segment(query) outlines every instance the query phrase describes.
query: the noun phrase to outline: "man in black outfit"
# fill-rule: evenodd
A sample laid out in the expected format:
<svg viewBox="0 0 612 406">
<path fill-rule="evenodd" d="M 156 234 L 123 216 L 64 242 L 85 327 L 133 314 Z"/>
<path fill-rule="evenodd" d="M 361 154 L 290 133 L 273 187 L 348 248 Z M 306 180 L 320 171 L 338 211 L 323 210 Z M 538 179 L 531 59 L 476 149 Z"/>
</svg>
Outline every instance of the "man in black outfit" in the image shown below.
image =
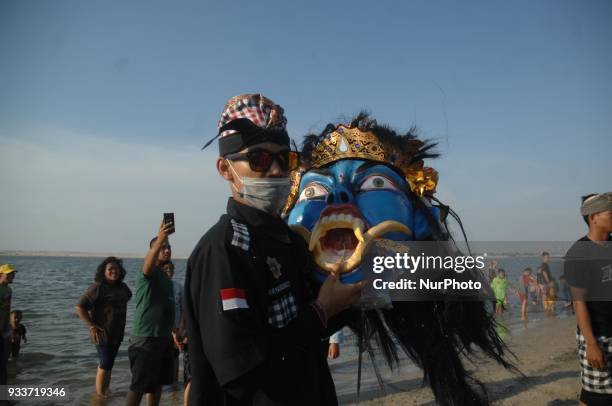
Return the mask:
<svg viewBox="0 0 612 406">
<path fill-rule="evenodd" d="M 588 234 L 576 242 L 566 254 L 564 274 L 571 289 L 578 326 L 577 331 L 578 351 L 581 367 L 582 390 L 580 397 L 580 404 L 589 406 L 612 405 L 612 242 L 610 236 L 612 232 L 612 192 L 585 196 L 581 208 L 581 214 L 589 227 Z"/>
<path fill-rule="evenodd" d="M 337 314 L 358 300 L 362 285 L 341 284 L 336 274 L 332 273 L 318 291 L 310 280 L 314 265 L 305 241 L 288 227 L 279 215 L 290 189 L 289 172 L 298 166 L 297 154 L 289 150 L 289 140 L 282 108 L 258 93 L 233 97 L 226 105 L 219 124 L 219 156 L 216 169 L 230 184 L 232 195 L 228 202 L 227 211 L 197 244 L 188 261 L 185 282 L 185 315 L 187 324 L 192 377 L 191 400 L 193 405 L 332 405 L 337 403 L 334 387 L 326 360 L 321 351 L 321 341 L 340 328 Z"/>
</svg>

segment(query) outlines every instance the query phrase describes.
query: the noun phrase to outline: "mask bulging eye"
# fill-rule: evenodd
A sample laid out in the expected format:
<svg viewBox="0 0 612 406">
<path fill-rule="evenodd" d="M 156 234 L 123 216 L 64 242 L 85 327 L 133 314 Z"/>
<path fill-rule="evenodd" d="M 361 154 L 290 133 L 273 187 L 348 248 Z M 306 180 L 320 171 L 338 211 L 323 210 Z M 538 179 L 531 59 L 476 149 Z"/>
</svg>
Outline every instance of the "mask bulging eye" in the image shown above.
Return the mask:
<svg viewBox="0 0 612 406">
<path fill-rule="evenodd" d="M 399 188 L 395 185 L 393 181 L 384 176 L 380 175 L 371 175 L 366 178 L 361 184 L 360 189 L 361 191 L 380 190 L 392 190 L 399 191 Z"/>
<path fill-rule="evenodd" d="M 308 200 L 319 199 L 323 199 L 327 196 L 328 192 L 326 188 L 320 184 L 316 183 L 310 183 L 304 188 L 299 197 L 297 201 Z"/>
</svg>

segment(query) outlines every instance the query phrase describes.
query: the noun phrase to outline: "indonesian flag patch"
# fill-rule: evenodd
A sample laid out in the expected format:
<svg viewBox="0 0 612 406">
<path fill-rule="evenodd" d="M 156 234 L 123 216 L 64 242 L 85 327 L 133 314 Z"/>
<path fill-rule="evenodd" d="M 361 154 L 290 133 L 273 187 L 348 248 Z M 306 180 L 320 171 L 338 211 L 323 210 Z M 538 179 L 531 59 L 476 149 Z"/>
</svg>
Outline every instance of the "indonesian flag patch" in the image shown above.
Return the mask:
<svg viewBox="0 0 612 406">
<path fill-rule="evenodd" d="M 226 289 L 221 289 L 220 292 L 222 302 L 223 310 L 225 311 L 229 310 L 242 308 L 246 309 L 248 306 L 244 289 L 236 288 L 230 288 Z"/>
</svg>

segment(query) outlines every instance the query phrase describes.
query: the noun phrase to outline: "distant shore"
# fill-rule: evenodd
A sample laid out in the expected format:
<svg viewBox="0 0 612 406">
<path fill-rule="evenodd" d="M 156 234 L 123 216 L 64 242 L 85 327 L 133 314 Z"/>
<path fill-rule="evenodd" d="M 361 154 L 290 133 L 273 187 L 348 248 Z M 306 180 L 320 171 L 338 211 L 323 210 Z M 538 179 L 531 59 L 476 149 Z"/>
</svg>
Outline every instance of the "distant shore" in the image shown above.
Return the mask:
<svg viewBox="0 0 612 406">
<path fill-rule="evenodd" d="M 4 251 L 0 251 L 0 256 L 30 257 L 60 257 L 83 258 L 105 258 L 109 256 L 113 256 L 121 258 L 144 259 L 144 254 L 126 253 L 101 253 L 89 252 L 67 251 L 16 251 L 6 250 Z M 187 259 L 187 257 L 173 255 L 173 259 Z"/>
</svg>

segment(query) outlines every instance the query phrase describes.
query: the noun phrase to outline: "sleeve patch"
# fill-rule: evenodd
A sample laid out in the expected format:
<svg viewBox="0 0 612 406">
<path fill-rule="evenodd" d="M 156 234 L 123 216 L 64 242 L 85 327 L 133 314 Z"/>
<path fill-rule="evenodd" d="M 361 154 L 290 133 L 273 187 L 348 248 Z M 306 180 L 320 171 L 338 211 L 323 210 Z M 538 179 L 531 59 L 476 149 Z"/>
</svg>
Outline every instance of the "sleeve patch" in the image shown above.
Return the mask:
<svg viewBox="0 0 612 406">
<path fill-rule="evenodd" d="M 246 300 L 246 297 L 244 289 L 234 288 L 229 288 L 227 289 L 221 289 L 220 292 L 222 302 L 222 306 L 224 311 L 243 308 L 248 308 L 248 304 Z"/>
</svg>

